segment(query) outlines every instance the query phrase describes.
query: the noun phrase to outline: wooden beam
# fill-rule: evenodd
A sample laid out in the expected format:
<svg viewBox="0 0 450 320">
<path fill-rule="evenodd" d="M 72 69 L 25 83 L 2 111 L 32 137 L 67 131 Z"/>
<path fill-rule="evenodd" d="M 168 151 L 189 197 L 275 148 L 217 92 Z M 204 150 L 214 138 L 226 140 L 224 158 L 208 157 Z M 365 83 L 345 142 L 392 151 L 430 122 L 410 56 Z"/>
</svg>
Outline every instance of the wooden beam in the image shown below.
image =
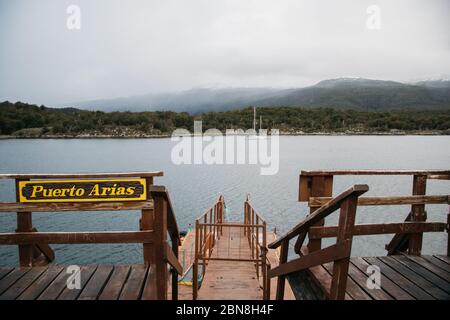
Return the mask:
<svg viewBox="0 0 450 320">
<path fill-rule="evenodd" d="M 167 204 L 167 227 L 172 240 L 177 239 L 178 242 L 181 242 L 179 231 L 177 223 L 174 209 L 170 198 L 168 189 L 164 186 L 152 185 L 149 190 L 152 198 L 159 196 L 162 196 L 166 200 Z"/>
<path fill-rule="evenodd" d="M 36 179 L 56 179 L 65 178 L 69 179 L 90 178 L 108 178 L 131 177 L 139 177 L 144 178 L 148 177 L 163 176 L 163 171 L 156 171 L 154 172 L 120 172 L 98 173 L 58 173 L 54 174 L 44 173 L 18 174 L 0 174 L 0 179 L 17 179 L 21 180 Z"/>
<path fill-rule="evenodd" d="M 422 195 L 414 195 L 412 196 L 403 196 L 381 197 L 360 197 L 358 200 L 358 206 L 368 206 L 391 205 L 402 205 L 425 204 L 450 204 L 450 195 L 432 195 L 428 196 Z M 324 205 L 332 199 L 331 197 L 310 197 L 308 203 L 309 207 L 320 207 Z"/>
<path fill-rule="evenodd" d="M 333 269 L 332 281 L 330 291 L 330 298 L 337 300 L 344 300 L 345 298 L 347 282 L 353 236 L 352 234 L 355 222 L 358 196 L 352 195 L 346 199 L 340 207 L 340 211 L 337 236 L 336 241 L 337 245 L 342 245 L 346 247 L 343 250 L 345 256 L 334 260 Z"/>
<path fill-rule="evenodd" d="M 269 244 L 268 247 L 272 249 L 276 248 L 285 240 L 289 240 L 293 238 L 313 225 L 338 209 L 344 200 L 353 195 L 358 196 L 368 191 L 369 187 L 366 185 L 354 185 L 354 186 L 345 191 L 330 201 L 327 205 L 323 206 L 310 215 L 306 217 L 306 219 L 301 222 L 282 237 L 279 238 L 275 241 Z"/>
<path fill-rule="evenodd" d="M 278 275 L 276 293 L 276 300 L 283 300 L 284 296 L 286 278 L 285 275 Z M 289 245 L 289 240 L 284 240 L 282 243 L 280 250 L 279 265 L 279 266 L 283 266 L 286 265 L 288 257 Z M 270 272 L 274 270 L 273 268 L 272 270 L 270 270 L 267 276 L 270 278 L 271 276 Z"/>
<path fill-rule="evenodd" d="M 153 200 L 141 201 L 109 202 L 91 202 L 69 203 L 60 202 L 50 203 L 30 203 L 8 202 L 0 202 L 0 212 L 52 212 L 82 211 L 113 211 L 136 210 L 149 210 L 153 209 Z"/>
<path fill-rule="evenodd" d="M 421 255 L 422 245 L 423 239 L 423 235 L 420 231 L 419 233 L 411 234 L 409 240 L 408 254 L 412 255 Z M 426 189 L 427 177 L 423 175 L 414 175 L 413 180 L 413 195 L 426 195 Z M 422 221 L 426 221 L 425 204 L 413 204 L 411 207 L 411 221 L 419 222 Z"/>
<path fill-rule="evenodd" d="M 313 170 L 315 171 L 302 170 L 301 175 L 305 176 L 309 176 L 346 175 L 450 175 L 450 170 Z"/>
<path fill-rule="evenodd" d="M 16 232 L 32 232 L 33 228 L 32 223 L 32 210 L 26 210 L 19 212 L 19 210 L 14 210 L 11 212 L 17 212 L 17 227 Z M 18 246 L 19 256 L 19 263 L 21 267 L 29 267 L 33 266 L 33 246 L 29 244 L 22 244 Z M 29 179 L 15 179 L 15 190 L 16 200 L 18 203 L 20 198 L 19 189 L 19 182 Z"/>
<path fill-rule="evenodd" d="M 441 232 L 445 231 L 446 225 L 445 223 L 417 222 L 405 222 L 403 223 L 368 224 L 355 225 L 353 229 L 353 235 L 356 236 L 368 235 L 387 234 L 404 234 L 422 232 Z M 309 236 L 311 239 L 337 237 L 338 226 L 327 226 L 325 227 L 311 227 Z"/>
<path fill-rule="evenodd" d="M 176 270 L 179 275 L 182 275 L 183 273 L 183 269 L 173 251 L 171 247 L 166 243 L 165 260 L 168 264 L 169 264 Z"/>
<path fill-rule="evenodd" d="M 50 244 L 78 244 L 101 243 L 150 243 L 154 241 L 154 235 L 153 231 L 117 231 L 113 232 L 27 232 L 5 233 L 0 233 L 0 245 L 27 245 L 43 243 Z"/>
<path fill-rule="evenodd" d="M 153 264 L 155 272 L 155 278 L 156 298 L 160 300 L 167 300 L 168 286 L 168 274 L 167 265 L 165 261 L 167 240 L 169 208 L 169 204 L 166 197 L 167 193 L 164 187 L 164 191 L 160 192 L 151 190 L 151 194 L 154 201 L 154 239 L 155 244 L 153 249 L 154 251 L 154 259 Z"/>
<path fill-rule="evenodd" d="M 341 259 L 345 257 L 347 253 L 348 245 L 347 241 L 340 244 L 336 244 L 320 250 L 309 253 L 298 258 L 285 263 L 281 263 L 276 267 L 272 269 L 267 273 L 270 278 L 275 277 L 285 276 L 291 273 L 299 271 L 315 266 Z"/>
</svg>

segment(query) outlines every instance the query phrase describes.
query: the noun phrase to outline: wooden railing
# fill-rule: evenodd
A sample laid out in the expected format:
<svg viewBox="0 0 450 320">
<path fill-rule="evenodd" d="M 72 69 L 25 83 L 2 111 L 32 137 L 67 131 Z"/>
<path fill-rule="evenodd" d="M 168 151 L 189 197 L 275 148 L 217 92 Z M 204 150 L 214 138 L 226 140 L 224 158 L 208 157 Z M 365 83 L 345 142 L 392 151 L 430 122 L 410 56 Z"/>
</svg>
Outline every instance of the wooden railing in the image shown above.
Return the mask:
<svg viewBox="0 0 450 320">
<path fill-rule="evenodd" d="M 244 204 L 244 225 L 246 225 L 244 232 L 248 240 L 251 252 L 251 256 L 255 263 L 257 277 L 262 279 L 263 287 L 263 297 L 266 301 L 270 299 L 270 280 L 267 275 L 270 268 L 270 263 L 268 263 L 267 254 L 267 223 L 254 208 L 251 203 L 249 195 Z"/>
<path fill-rule="evenodd" d="M 317 210 L 283 236 L 267 246 L 273 250 L 281 245 L 279 266 L 269 271 L 269 278 L 278 277 L 276 293 L 276 299 L 282 300 L 284 295 L 286 276 L 291 273 L 300 271 L 308 268 L 326 263 L 333 262 L 333 274 L 331 286 L 329 293 L 330 298 L 335 299 L 343 299 L 345 296 L 345 291 L 353 236 L 352 231 L 355 221 L 357 202 L 358 197 L 369 189 L 367 185 L 355 185 L 332 200 Z M 338 209 L 340 209 L 339 222 L 336 243 L 326 248 L 307 253 L 301 257 L 288 262 L 288 257 L 289 241 L 297 236 L 295 247 L 298 252 L 303 254 L 300 250 L 307 235 L 310 228 Z"/>
<path fill-rule="evenodd" d="M 171 268 L 172 280 L 172 298 L 176 300 L 178 296 L 177 281 L 178 274 L 182 274 L 182 269 L 178 261 L 178 249 L 180 242 L 180 238 L 175 215 L 167 189 L 163 186 L 153 186 L 153 177 L 162 175 L 162 172 L 131 172 L 127 173 L 57 174 L 1 174 L 0 179 L 16 179 L 16 194 L 17 202 L 0 202 L 0 212 L 17 212 L 17 229 L 15 233 L 0 233 L 0 245 L 18 245 L 20 266 L 28 267 L 46 264 L 54 260 L 56 256 L 48 244 L 84 244 L 107 243 L 143 243 L 143 261 L 154 269 L 154 276 L 147 287 L 149 291 L 142 294 L 147 299 L 167 299 L 168 285 L 168 264 Z M 59 179 L 73 179 L 96 178 L 108 180 L 125 177 L 144 178 L 147 186 L 147 200 L 143 201 L 87 202 L 60 202 L 20 203 L 18 186 L 20 181 Z M 32 213 L 75 211 L 118 211 L 121 210 L 141 210 L 140 231 L 124 231 L 102 232 L 98 231 L 88 232 L 39 232 L 32 226 Z M 169 245 L 167 235 L 169 235 L 171 245 Z"/>
<path fill-rule="evenodd" d="M 267 259 L 266 234 L 266 222 L 257 212 L 253 207 L 248 196 L 244 204 L 244 223 L 225 222 L 224 213 L 225 204 L 223 196 L 220 196 L 214 206 L 209 209 L 201 216 L 196 220 L 195 229 L 196 234 L 195 249 L 195 256 L 193 268 L 193 298 L 197 300 L 199 285 L 198 280 L 199 266 L 202 265 L 202 272 L 204 276 L 209 261 L 215 260 L 224 261 L 237 261 L 254 263 L 258 280 L 262 283 L 264 299 L 269 299 L 270 295 L 270 282 L 267 276 L 270 265 Z M 224 234 L 223 229 L 228 229 L 227 233 L 229 238 L 231 237 L 232 232 L 238 232 L 238 237 L 248 241 L 248 245 L 250 249 L 250 256 L 248 256 L 248 249 L 241 253 L 244 247 L 233 248 L 229 247 L 219 252 L 218 247 L 214 257 L 212 254 L 217 242 Z M 226 242 L 229 243 L 230 239 Z"/>
<path fill-rule="evenodd" d="M 198 280 L 199 272 L 199 262 L 202 266 L 202 278 L 204 275 L 207 262 L 210 259 L 213 248 L 217 240 L 223 232 L 224 213 L 225 205 L 224 198 L 221 194 L 218 199 L 212 207 L 210 208 L 195 221 L 195 245 L 194 252 L 193 275 L 192 284 L 193 282 L 193 299 L 196 300 L 198 295 L 199 284 Z"/>
<path fill-rule="evenodd" d="M 333 191 L 333 176 L 363 175 L 390 176 L 412 176 L 412 196 L 403 196 L 369 197 L 359 199 L 358 205 L 363 206 L 398 205 L 411 205 L 411 210 L 404 222 L 414 222 L 418 223 L 425 222 L 427 218 L 425 207 L 426 204 L 444 204 L 448 203 L 448 195 L 426 195 L 427 180 L 435 179 L 446 180 L 450 180 L 450 170 L 330 170 L 326 171 L 302 171 L 300 177 L 299 201 L 305 201 L 309 203 L 311 213 L 331 199 Z M 428 232 L 427 229 L 420 231 L 419 228 L 433 228 L 433 225 L 427 225 L 421 227 L 411 224 L 397 224 L 396 226 L 393 224 L 388 227 L 393 231 L 398 230 L 391 241 L 386 247 L 389 255 L 406 251 L 412 255 L 421 255 L 422 246 L 423 232 Z M 315 233 L 319 232 L 318 229 L 312 229 L 308 246 L 311 252 L 321 248 L 321 237 L 315 237 Z M 357 227 L 362 233 L 362 229 L 369 232 L 376 232 L 385 228 L 386 224 L 371 227 L 365 226 Z M 400 232 L 404 226 L 408 228 L 416 228 L 417 232 L 411 233 Z M 323 221 L 320 221 L 317 226 L 323 226 Z M 439 230 L 443 225 L 434 225 Z"/>
<path fill-rule="evenodd" d="M 395 234 L 392 240 L 386 247 L 388 254 L 392 254 L 407 250 L 410 255 L 421 255 L 422 241 L 423 232 L 449 232 L 450 218 L 450 211 L 447 216 L 447 222 L 426 222 L 425 204 L 449 204 L 450 195 L 425 195 L 427 179 L 435 179 L 450 180 L 450 170 L 399 170 L 394 171 L 384 170 L 336 170 L 334 171 L 302 171 L 300 178 L 299 200 L 308 202 L 310 209 L 310 215 L 302 222 L 285 235 L 269 245 L 269 249 L 281 246 L 280 265 L 269 272 L 269 277 L 278 277 L 277 288 L 277 299 L 283 299 L 285 279 L 287 275 L 322 264 L 333 261 L 333 270 L 332 281 L 327 296 L 332 299 L 344 299 L 348 272 L 348 266 L 353 236 L 384 234 Z M 368 185 L 356 185 L 332 199 L 333 175 L 413 175 L 413 196 L 359 197 L 368 190 Z M 377 206 L 379 205 L 411 205 L 411 211 L 404 223 L 355 224 L 356 206 Z M 337 226 L 324 226 L 324 218 L 340 208 L 339 222 Z M 288 250 L 289 240 L 297 236 L 294 251 L 302 257 L 288 262 Z M 321 238 L 336 237 L 336 245 L 321 249 Z M 307 235 L 309 240 L 307 247 L 302 247 Z M 450 252 L 450 239 L 447 249 L 447 256 Z"/>
</svg>

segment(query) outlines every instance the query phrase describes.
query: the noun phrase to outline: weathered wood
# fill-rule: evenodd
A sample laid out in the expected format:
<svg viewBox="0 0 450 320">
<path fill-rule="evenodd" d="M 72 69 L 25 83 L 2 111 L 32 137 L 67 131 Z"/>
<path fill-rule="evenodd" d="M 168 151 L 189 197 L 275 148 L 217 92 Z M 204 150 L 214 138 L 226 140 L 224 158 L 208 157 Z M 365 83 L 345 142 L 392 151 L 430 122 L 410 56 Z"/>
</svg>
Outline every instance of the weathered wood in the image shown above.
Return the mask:
<svg viewBox="0 0 450 320">
<path fill-rule="evenodd" d="M 0 267 L 0 280 L 12 271 L 13 271 L 14 268 L 10 267 Z"/>
<path fill-rule="evenodd" d="M 385 268 L 379 268 L 382 274 L 381 283 L 382 289 L 376 289 L 368 290 L 368 292 L 372 294 L 380 292 L 385 292 L 396 300 L 414 300 L 414 297 L 408 293 L 393 281 L 388 278 L 385 274 Z M 362 258 L 360 257 L 351 259 L 351 263 L 367 276 L 367 271 L 370 264 Z"/>
<path fill-rule="evenodd" d="M 167 198 L 164 197 L 165 193 L 151 191 L 155 206 L 154 213 L 154 237 L 155 241 L 154 250 L 154 259 L 152 267 L 154 267 L 157 276 L 155 286 L 157 293 L 157 299 L 162 300 L 167 300 L 167 291 L 168 281 L 167 266 L 165 261 L 166 251 L 166 247 L 168 224 L 168 216 L 170 215 L 168 211 L 169 204 Z"/>
<path fill-rule="evenodd" d="M 165 199 L 167 208 L 167 228 L 169 233 L 172 240 L 177 239 L 180 243 L 180 236 L 176 219 L 175 213 L 167 188 L 163 186 L 152 185 L 150 188 L 150 192 L 152 199 L 159 196 Z"/>
<path fill-rule="evenodd" d="M 193 272 L 193 300 L 197 300 L 198 296 L 198 291 L 199 287 L 198 280 L 198 273 L 199 255 L 200 237 L 199 233 L 200 231 L 199 222 L 197 219 L 195 222 L 195 236 L 194 253 Z"/>
<path fill-rule="evenodd" d="M 98 266 L 96 270 L 87 283 L 84 288 L 81 292 L 77 299 L 80 300 L 97 300 L 102 290 L 107 282 L 110 275 L 113 269 L 113 266 Z"/>
<path fill-rule="evenodd" d="M 114 269 L 107 283 L 101 293 L 98 299 L 101 300 L 117 300 L 119 297 L 123 287 L 127 279 L 130 272 L 130 266 L 114 266 Z"/>
<path fill-rule="evenodd" d="M 414 195 L 412 196 L 398 196 L 376 197 L 360 197 L 358 200 L 358 206 L 370 206 L 389 205 L 430 204 L 450 204 L 450 195 L 431 195 L 427 196 L 423 195 Z M 308 206 L 313 207 L 319 207 L 324 205 L 332 199 L 331 197 L 310 197 L 308 201 Z"/>
<path fill-rule="evenodd" d="M 324 299 L 329 299 L 330 295 L 330 291 L 332 279 L 332 275 L 325 269 L 323 265 L 318 265 L 307 269 L 307 272 L 311 277 L 316 286 L 322 290 L 322 295 Z M 301 252 L 305 257 L 309 253 L 307 246 L 303 246 Z M 350 295 L 346 294 L 345 300 L 352 300 L 352 297 Z"/>
<path fill-rule="evenodd" d="M 138 177 L 143 177 L 141 178 L 150 177 L 163 176 L 163 171 L 156 171 L 154 172 L 128 172 L 94 173 L 52 173 L 54 174 L 46 173 L 18 174 L 0 174 L 0 179 L 17 179 L 21 180 L 34 179 L 44 179 L 67 178 L 71 178 L 75 179 L 84 178 L 100 178 L 123 177 L 131 177 L 129 178 Z"/>
<path fill-rule="evenodd" d="M 427 279 L 422 277 L 421 274 L 415 272 L 410 268 L 413 264 L 412 262 L 406 265 L 401 263 L 392 256 L 378 258 L 390 267 L 395 270 L 404 277 L 431 296 L 435 299 L 442 300 L 450 300 L 450 295 L 434 284 Z M 449 289 L 449 284 L 446 284 L 447 289 Z"/>
<path fill-rule="evenodd" d="M 67 273 L 67 269 L 63 267 L 63 269 L 57 276 L 44 290 L 37 298 L 37 300 L 56 300 L 62 292 L 66 287 L 68 278 L 71 274 Z M 83 279 L 83 275 L 82 278 L 80 279 Z"/>
<path fill-rule="evenodd" d="M 304 255 L 299 258 L 283 263 L 280 262 L 280 265 L 270 270 L 269 277 L 284 276 L 289 274 L 295 272 L 315 266 L 319 265 L 344 258 L 348 253 L 348 247 L 351 243 L 348 241 L 343 241 L 342 243 L 333 245 L 318 251 L 314 251 L 306 255 Z"/>
<path fill-rule="evenodd" d="M 423 232 L 412 234 L 409 237 L 409 244 L 408 253 L 411 255 L 421 255 L 423 236 Z M 423 175 L 414 175 L 413 180 L 413 195 L 425 195 L 426 191 L 426 187 L 427 177 Z M 425 221 L 426 219 L 425 204 L 415 204 L 411 206 L 411 221 L 419 222 L 420 221 Z"/>
<path fill-rule="evenodd" d="M 38 298 L 41 294 L 50 284 L 64 269 L 62 266 L 50 265 L 48 269 L 21 294 L 16 300 L 34 300 Z"/>
<path fill-rule="evenodd" d="M 340 210 L 339 223 L 336 244 L 341 245 L 345 244 L 345 248 L 343 252 L 344 257 L 340 258 L 334 259 L 332 284 L 330 290 L 330 298 L 336 300 L 343 300 L 345 297 L 348 273 L 353 235 L 352 235 L 354 226 L 357 207 L 357 195 L 354 195 L 347 198 L 342 204 Z"/>
<path fill-rule="evenodd" d="M 28 232 L 6 233 L 0 234 L 0 245 L 12 245 L 17 244 L 21 245 L 38 243 L 57 244 L 78 244 L 101 243 L 151 243 L 155 241 L 154 231 L 120 231 L 110 232 L 96 231 L 94 232 Z"/>
<path fill-rule="evenodd" d="M 346 291 L 345 289 L 346 294 L 350 295 L 354 300 L 372 300 L 371 296 L 358 286 L 358 284 L 354 281 L 352 277 L 347 277 L 346 280 L 347 281 L 346 286 Z M 333 263 L 327 263 L 323 265 L 328 272 L 332 275 L 333 275 Z M 345 299 L 345 295 L 344 293 L 344 297 Z"/>
<path fill-rule="evenodd" d="M 323 219 L 330 214 L 337 210 L 346 199 L 351 196 L 358 196 L 368 191 L 368 185 L 355 185 L 342 193 L 336 197 L 326 205 L 321 207 L 312 214 L 308 216 L 300 223 L 288 232 L 282 237 L 273 242 L 268 245 L 269 248 L 275 248 L 279 246 L 284 240 L 289 240 L 293 238 L 313 225 Z"/>
<path fill-rule="evenodd" d="M 350 278 L 364 291 L 374 300 L 393 300 L 393 298 L 382 289 L 369 289 L 367 286 L 367 274 L 355 266 L 353 262 L 356 259 L 350 259 L 349 271 L 348 273 Z M 363 295 L 355 293 L 353 292 L 358 291 L 357 288 L 352 288 L 350 294 L 354 299 L 366 299 L 367 297 Z M 348 282 L 347 284 L 348 289 L 350 289 Z"/>
<path fill-rule="evenodd" d="M 81 266 L 80 268 L 81 284 L 80 289 L 69 289 L 66 284 L 65 282 L 64 284 L 64 288 L 60 295 L 58 296 L 57 300 L 76 300 L 96 270 L 98 266 L 96 265 L 90 265 L 88 266 Z"/>
<path fill-rule="evenodd" d="M 301 254 L 301 249 L 305 240 L 307 235 L 308 235 L 309 239 L 314 239 L 310 237 L 312 236 L 307 233 L 309 232 L 303 232 L 298 235 L 300 236 L 298 236 L 294 246 L 294 252 L 298 254 Z M 321 227 L 316 227 L 319 228 Z"/>
<path fill-rule="evenodd" d="M 274 274 L 274 270 L 282 266 L 287 263 L 289 246 L 289 240 L 284 240 L 281 244 L 279 262 L 279 266 L 274 269 L 271 269 L 268 274 L 269 279 L 270 278 L 274 276 L 271 275 Z M 279 300 L 283 300 L 284 296 L 286 278 L 284 275 L 280 275 L 277 280 L 276 295 L 276 299 Z"/>
<path fill-rule="evenodd" d="M 33 227 L 32 224 L 32 215 L 31 211 L 19 212 L 15 210 L 17 213 L 17 227 L 16 232 L 32 232 Z M 31 267 L 33 264 L 33 246 L 30 244 L 26 244 L 24 245 L 19 245 L 18 249 L 19 251 L 19 262 L 20 266 L 25 267 Z M 15 187 L 16 201 L 19 202 L 20 197 L 19 188 L 19 184 L 21 181 L 25 181 L 28 179 L 15 179 Z"/>
<path fill-rule="evenodd" d="M 20 213 L 35 212 L 54 212 L 81 211 L 79 212 L 88 211 L 114 211 L 149 210 L 153 209 L 153 203 L 150 199 L 149 201 L 138 201 L 134 202 L 130 201 L 120 202 L 94 202 L 66 203 L 62 202 L 46 203 L 30 203 L 8 202 L 0 202 L 0 212 L 16 212 Z"/>
<path fill-rule="evenodd" d="M 333 176 L 317 176 L 312 178 L 309 192 L 311 196 L 320 196 L 331 197 L 333 193 Z M 322 242 L 321 239 L 316 239 L 314 240 L 309 240 L 308 247 L 310 252 L 320 250 Z M 318 226 L 323 226 L 325 221 L 324 218 L 314 224 Z M 310 216 L 316 210 L 310 207 Z"/>
<path fill-rule="evenodd" d="M 450 272 L 449 265 L 441 260 L 433 256 L 430 256 L 426 255 L 428 256 L 419 257 L 430 263 L 431 263 L 432 269 L 429 270 L 433 271 L 436 267 L 437 268 L 441 270 L 435 273 L 441 273 L 439 272 L 443 271 L 449 274 L 450 276 Z M 446 281 L 450 282 L 450 278 Z M 425 265 L 423 262 L 422 265 Z"/>
<path fill-rule="evenodd" d="M 129 276 L 124 286 L 120 295 L 119 300 L 136 300 L 140 298 L 143 290 L 143 285 L 145 280 L 145 276 L 149 268 L 152 268 L 152 266 L 140 265 L 133 265 L 131 269 Z"/>
<path fill-rule="evenodd" d="M 396 223 L 374 224 L 369 224 L 355 225 L 352 234 L 355 236 L 369 235 L 386 234 L 404 234 L 420 232 L 444 232 L 446 224 L 437 222 L 406 222 L 404 223 Z M 310 239 L 336 237 L 338 230 L 338 226 L 328 226 L 324 227 L 310 227 Z"/>
<path fill-rule="evenodd" d="M 300 175 L 309 176 L 317 176 L 340 175 L 450 175 L 450 170 L 315 170 L 311 171 L 307 170 L 302 170 Z"/>
<path fill-rule="evenodd" d="M 164 259 L 171 267 L 175 269 L 177 273 L 181 275 L 183 272 L 182 266 L 180 264 L 177 257 L 175 255 L 173 251 L 173 248 L 166 243 L 165 245 L 166 247 L 165 252 Z"/>
<path fill-rule="evenodd" d="M 388 278 L 412 296 L 417 299 L 428 300 L 434 300 L 434 298 L 408 279 L 398 272 L 379 259 L 374 257 L 363 258 L 370 264 L 375 265 L 380 268 L 383 275 Z"/>
<path fill-rule="evenodd" d="M 391 256 L 385 258 L 393 260 L 397 263 L 397 266 L 399 262 L 403 266 L 411 270 L 412 271 L 403 271 L 404 269 L 400 272 L 404 275 L 410 274 L 411 276 L 409 278 L 419 284 L 420 284 L 421 288 L 432 294 L 435 298 L 439 299 L 443 299 L 450 300 L 450 283 L 437 275 L 424 266 L 428 264 L 422 257 L 414 256 Z M 423 283 L 422 279 L 426 279 L 427 282 Z M 422 282 L 416 282 L 420 280 Z"/>
<path fill-rule="evenodd" d="M 38 278 L 48 267 L 34 267 L 25 274 L 13 284 L 5 291 L 0 296 L 0 300 L 14 300 Z"/>
</svg>

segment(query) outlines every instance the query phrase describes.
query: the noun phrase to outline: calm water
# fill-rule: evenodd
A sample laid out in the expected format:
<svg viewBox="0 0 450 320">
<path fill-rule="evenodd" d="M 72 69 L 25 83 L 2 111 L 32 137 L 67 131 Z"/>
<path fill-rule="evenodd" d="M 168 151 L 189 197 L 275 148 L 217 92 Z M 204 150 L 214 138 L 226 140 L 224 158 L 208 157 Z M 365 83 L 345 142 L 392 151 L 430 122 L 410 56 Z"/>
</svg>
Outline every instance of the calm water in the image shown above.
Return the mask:
<svg viewBox="0 0 450 320">
<path fill-rule="evenodd" d="M 257 165 L 172 165 L 170 155 L 174 143 L 167 139 L 34 140 L 0 140 L 0 173 L 54 172 L 80 172 L 155 171 L 164 170 L 164 177 L 155 178 L 155 183 L 165 185 L 169 188 L 180 228 L 187 229 L 197 216 L 212 205 L 220 192 L 224 194 L 227 206 L 228 218 L 236 220 L 242 217 L 243 202 L 247 192 L 251 194 L 253 204 L 267 220 L 270 228 L 276 227 L 279 232 L 284 232 L 304 218 L 309 209 L 305 204 L 297 202 L 299 170 L 318 169 L 448 169 L 450 165 L 450 137 L 446 136 L 378 136 L 302 136 L 300 137 L 280 137 L 280 168 L 278 174 L 271 176 L 261 176 Z M 33 223 L 39 231 L 138 230 L 139 212 L 134 212 L 78 213 L 37 213 L 33 215 Z M 141 245 L 54 245 L 58 263 L 138 263 L 142 261 Z M 410 177 L 336 177 L 333 192 L 338 193 L 355 183 L 367 183 L 370 188 L 368 195 L 410 195 L 412 186 Z M 365 207 L 358 210 L 357 223 L 373 223 L 404 220 L 409 211 L 407 206 L 377 208 Z M 352 255 L 385 254 L 384 246 L 392 236 L 357 236 Z M 446 249 L 447 234 L 425 234 L 424 252 L 444 253 Z M 0 251 L 0 265 L 18 265 L 17 246 L 1 246 Z M 427 208 L 429 221 L 445 221 L 449 206 L 434 205 Z M 428 183 L 427 194 L 449 194 L 450 182 L 433 180 Z M 0 215 L 0 232 L 14 232 L 16 224 L 15 213 Z M 14 187 L 12 181 L 0 181 L 0 201 L 14 201 Z M 336 213 L 327 222 L 336 222 Z"/>
</svg>

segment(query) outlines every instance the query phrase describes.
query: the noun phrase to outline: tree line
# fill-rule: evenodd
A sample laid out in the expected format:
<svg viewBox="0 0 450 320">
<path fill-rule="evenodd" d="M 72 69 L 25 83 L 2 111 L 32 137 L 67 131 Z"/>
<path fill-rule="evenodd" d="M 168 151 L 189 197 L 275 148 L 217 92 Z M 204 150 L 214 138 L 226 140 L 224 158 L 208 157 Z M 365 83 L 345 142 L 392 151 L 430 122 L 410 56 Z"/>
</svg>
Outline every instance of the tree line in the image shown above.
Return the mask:
<svg viewBox="0 0 450 320">
<path fill-rule="evenodd" d="M 248 129 L 253 127 L 253 107 L 222 112 L 210 112 L 195 116 L 185 112 L 158 111 L 150 112 L 106 112 L 81 110 L 73 108 L 52 108 L 19 102 L 13 103 L 6 101 L 0 104 L 0 135 L 22 135 L 26 136 L 59 135 L 63 136 L 92 135 L 110 135 L 114 136 L 127 135 L 159 135 L 170 134 L 177 128 L 183 128 L 193 132 L 194 120 L 203 120 L 203 129 L 216 128 L 224 132 L 227 129 Z M 261 126 L 265 129 L 278 129 L 283 132 L 299 133 L 338 132 L 360 132 L 364 133 L 379 132 L 389 132 L 397 130 L 409 132 L 416 131 L 438 131 L 445 134 L 450 134 L 450 110 L 432 111 L 403 110 L 380 112 L 368 112 L 327 108 L 275 107 L 257 108 L 257 129 L 261 115 L 262 119 Z"/>
</svg>

